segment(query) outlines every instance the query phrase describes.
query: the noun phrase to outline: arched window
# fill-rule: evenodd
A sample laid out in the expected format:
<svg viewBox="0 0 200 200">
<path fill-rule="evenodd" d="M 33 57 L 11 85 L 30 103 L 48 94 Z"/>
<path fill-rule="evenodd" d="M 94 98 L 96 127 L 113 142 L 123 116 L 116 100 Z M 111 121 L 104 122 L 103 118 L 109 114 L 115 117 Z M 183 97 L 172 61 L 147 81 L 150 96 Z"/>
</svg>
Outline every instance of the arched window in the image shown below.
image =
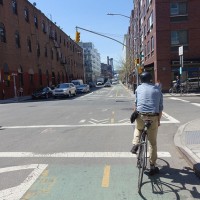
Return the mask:
<svg viewBox="0 0 200 200">
<path fill-rule="evenodd" d="M 17 30 L 15 33 L 15 39 L 16 47 L 19 48 L 21 47 L 20 43 L 20 39 L 19 32 Z"/>
<path fill-rule="evenodd" d="M 5 29 L 4 24 L 0 23 L 0 42 L 2 42 L 6 43 L 6 33 Z"/>
<path fill-rule="evenodd" d="M 24 11 L 25 20 L 28 22 L 29 22 L 29 12 L 28 8 L 25 8 Z"/>
<path fill-rule="evenodd" d="M 27 43 L 28 51 L 31 52 L 32 52 L 31 42 L 30 37 L 27 37 Z"/>
<path fill-rule="evenodd" d="M 17 4 L 16 0 L 12 0 L 12 9 L 14 14 L 18 14 L 17 9 Z"/>
</svg>

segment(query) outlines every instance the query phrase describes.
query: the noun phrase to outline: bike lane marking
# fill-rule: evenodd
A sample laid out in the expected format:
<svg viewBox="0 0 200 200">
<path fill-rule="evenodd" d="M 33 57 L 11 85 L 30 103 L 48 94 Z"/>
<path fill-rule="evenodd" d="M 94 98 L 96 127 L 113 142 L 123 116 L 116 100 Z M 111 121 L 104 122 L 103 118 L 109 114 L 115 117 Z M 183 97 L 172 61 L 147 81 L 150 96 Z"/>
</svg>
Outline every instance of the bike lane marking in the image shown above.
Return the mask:
<svg viewBox="0 0 200 200">
<path fill-rule="evenodd" d="M 142 199 L 137 191 L 137 187 L 138 169 L 135 164 L 130 162 L 131 163 L 125 163 L 122 165 L 112 164 L 112 170 L 110 173 L 109 187 L 102 187 L 101 185 L 103 164 L 93 164 L 83 163 L 80 165 L 69 164 L 67 165 L 51 165 L 48 169 L 48 176 L 41 175 L 28 191 L 26 193 L 21 200 L 53 200 L 57 199 L 62 200 L 78 200 L 93 199 L 97 200 L 106 199 L 113 199 L 117 200 L 126 199 Z M 187 197 L 181 199 L 185 200 L 189 196 L 189 192 L 178 182 L 172 184 L 173 179 L 177 172 L 175 174 L 167 176 L 167 169 L 161 169 L 160 175 L 156 175 L 152 178 L 145 174 L 143 179 L 142 192 L 143 199 L 177 199 L 177 192 L 182 197 Z M 178 192 L 177 188 L 180 190 Z"/>
<path fill-rule="evenodd" d="M 5 200 L 20 200 L 22 197 L 26 192 L 32 185 L 42 173 L 46 168 L 49 165 L 43 164 L 30 164 L 32 165 L 15 166 L 3 168 L 0 169 L 0 174 L 3 173 L 16 171 L 21 170 L 33 169 L 33 170 L 23 182 L 18 186 L 13 187 L 6 189 L 0 191 L 0 199 Z"/>
</svg>

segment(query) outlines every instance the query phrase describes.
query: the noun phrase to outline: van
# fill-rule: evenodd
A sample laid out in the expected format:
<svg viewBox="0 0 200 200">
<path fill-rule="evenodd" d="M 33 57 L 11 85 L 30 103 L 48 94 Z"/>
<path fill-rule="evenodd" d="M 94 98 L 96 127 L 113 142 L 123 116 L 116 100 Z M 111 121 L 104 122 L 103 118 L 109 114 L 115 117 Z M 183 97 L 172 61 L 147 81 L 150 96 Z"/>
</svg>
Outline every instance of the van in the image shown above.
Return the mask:
<svg viewBox="0 0 200 200">
<path fill-rule="evenodd" d="M 72 80 L 71 83 L 73 83 L 76 87 L 77 89 L 78 86 L 83 84 L 83 80 L 79 79 L 77 80 Z"/>
</svg>

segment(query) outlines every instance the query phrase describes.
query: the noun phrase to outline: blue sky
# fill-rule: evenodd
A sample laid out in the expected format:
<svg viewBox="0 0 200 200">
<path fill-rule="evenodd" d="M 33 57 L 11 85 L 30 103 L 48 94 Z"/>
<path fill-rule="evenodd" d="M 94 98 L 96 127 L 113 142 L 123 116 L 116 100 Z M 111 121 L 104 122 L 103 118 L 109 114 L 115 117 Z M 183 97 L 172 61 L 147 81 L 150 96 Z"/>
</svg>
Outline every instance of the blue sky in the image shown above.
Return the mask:
<svg viewBox="0 0 200 200">
<path fill-rule="evenodd" d="M 110 16 L 106 13 L 115 13 L 130 16 L 133 5 L 133 0 L 68 0 L 29 0 L 30 4 L 31 3 L 35 2 L 37 9 L 41 10 L 45 15 L 63 29 L 63 31 L 73 39 L 75 39 L 76 26 L 91 30 L 105 35 L 113 38 L 123 43 L 124 38 L 124 34 L 127 34 L 130 19 L 120 16 Z M 116 42 L 106 38 L 87 32 L 88 31 L 79 30 L 82 43 L 83 42 L 92 42 L 100 54 L 101 56 L 101 62 L 106 63 L 107 56 L 114 59 L 114 64 L 116 68 L 123 56 L 122 52 L 123 46 Z"/>
</svg>

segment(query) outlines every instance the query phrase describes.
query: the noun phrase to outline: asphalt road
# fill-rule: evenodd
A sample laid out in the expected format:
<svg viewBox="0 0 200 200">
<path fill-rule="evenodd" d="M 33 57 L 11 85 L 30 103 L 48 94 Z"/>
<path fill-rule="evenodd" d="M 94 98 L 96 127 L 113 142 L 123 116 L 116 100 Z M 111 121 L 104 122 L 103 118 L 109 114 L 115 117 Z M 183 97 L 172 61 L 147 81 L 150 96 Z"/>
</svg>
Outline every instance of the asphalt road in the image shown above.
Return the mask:
<svg viewBox="0 0 200 200">
<path fill-rule="evenodd" d="M 160 174 L 152 177 L 144 176 L 144 180 L 141 196 L 137 192 L 137 182 L 138 170 L 136 167 L 136 158 L 130 152 L 134 126 L 130 124 L 129 119 L 132 109 L 134 97 L 123 85 L 118 84 L 108 88 L 98 88 L 93 92 L 68 99 L 56 99 L 36 101 L 29 101 L 17 103 L 3 104 L 0 105 L 0 112 L 2 129 L 0 131 L 0 200 L 53 200 L 57 199 L 62 200 L 83 200 L 90 199 L 97 200 L 104 199 L 108 200 L 157 199 L 178 199 L 185 200 L 200 199 L 200 188 L 199 181 L 188 164 L 174 146 L 173 139 L 179 126 L 198 117 L 199 117 L 199 106 L 200 102 L 199 97 L 194 96 L 184 97 L 178 97 L 164 96 L 164 112 L 159 129 L 158 142 L 158 152 L 159 158 L 157 163 L 160 169 Z"/>
</svg>

